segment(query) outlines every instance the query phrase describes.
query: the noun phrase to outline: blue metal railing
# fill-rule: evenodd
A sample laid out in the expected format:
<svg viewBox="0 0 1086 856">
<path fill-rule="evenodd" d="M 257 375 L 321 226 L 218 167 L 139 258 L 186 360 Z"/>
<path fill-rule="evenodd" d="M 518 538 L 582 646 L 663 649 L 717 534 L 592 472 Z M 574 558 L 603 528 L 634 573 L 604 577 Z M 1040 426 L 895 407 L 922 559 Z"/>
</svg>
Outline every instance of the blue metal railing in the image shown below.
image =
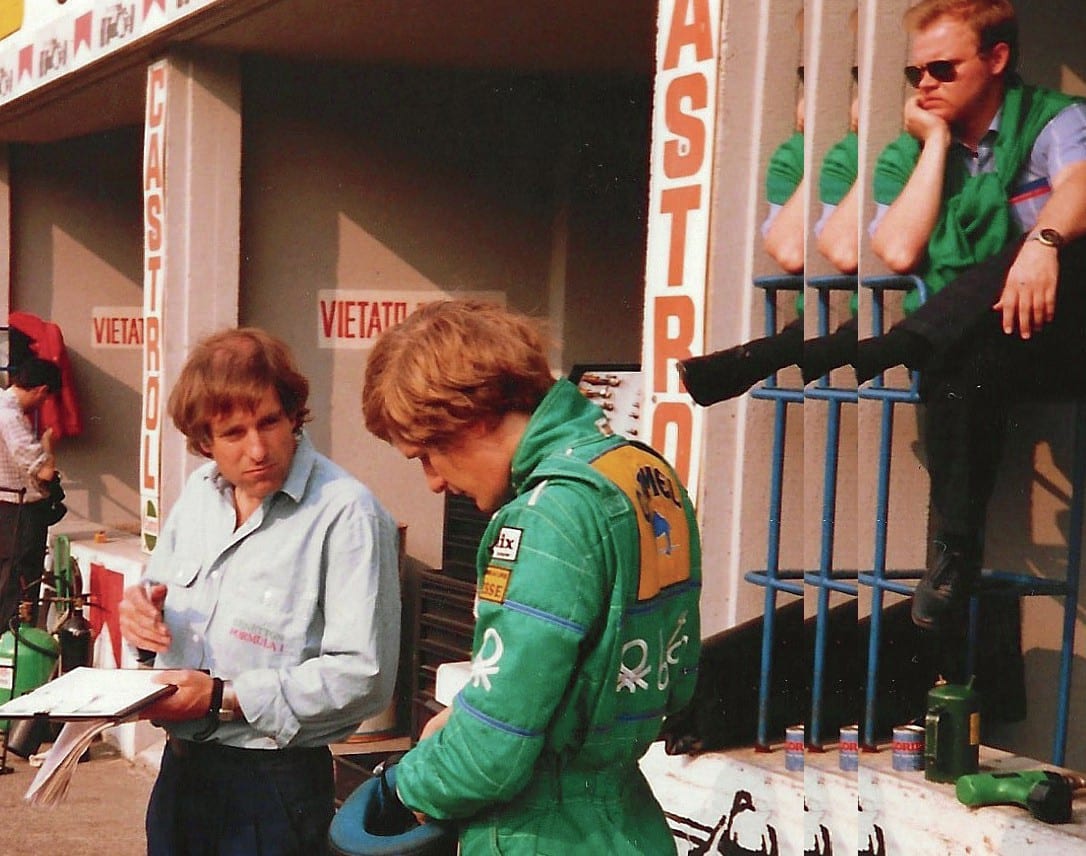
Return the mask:
<svg viewBox="0 0 1086 856">
<path fill-rule="evenodd" d="M 774 647 L 777 594 L 803 595 L 802 571 L 780 569 L 780 546 L 786 429 L 789 405 L 802 404 L 804 397 L 803 389 L 780 387 L 775 373 L 750 392 L 753 398 L 772 401 L 774 405 L 773 437 L 771 456 L 766 566 L 763 570 L 746 572 L 744 579 L 765 588 L 763 610 L 756 749 L 767 752 L 771 743 L 768 730 Z M 753 285 L 765 291 L 765 336 L 777 333 L 777 298 L 779 293 L 803 292 L 803 276 L 773 276 L 757 278 Z"/>
<path fill-rule="evenodd" d="M 836 388 L 831 385 L 829 375 L 823 375 L 806 388 L 805 396 L 809 400 L 825 401 L 826 406 L 826 437 L 824 446 L 819 568 L 804 575 L 805 582 L 815 588 L 817 601 L 815 638 L 814 643 L 811 700 L 811 718 L 806 740 L 809 747 L 820 750 L 823 745 L 822 730 L 826 651 L 829 635 L 831 591 L 853 596 L 858 594 L 855 570 L 836 570 L 833 559 L 840 452 L 841 413 L 844 404 L 855 404 L 857 400 L 856 388 Z M 808 279 L 807 285 L 818 294 L 818 336 L 829 335 L 829 301 L 834 291 L 857 292 L 856 276 L 835 275 Z"/>
<path fill-rule="evenodd" d="M 1064 579 L 1045 579 L 1028 573 L 1014 572 L 986 568 L 982 569 L 979 593 L 1006 594 L 1017 596 L 1050 596 L 1063 598 L 1060 658 L 1057 685 L 1057 706 L 1051 758 L 1053 764 L 1062 766 L 1065 760 L 1069 720 L 1070 696 L 1081 570 L 1084 514 L 1086 510 L 1086 401 L 1074 402 L 1073 451 L 1071 470 L 1071 487 L 1065 571 Z M 979 596 L 975 595 L 970 599 L 967 664 L 969 674 L 975 671 L 979 622 Z"/>
<path fill-rule="evenodd" d="M 858 390 L 859 398 L 880 401 L 880 428 L 877 463 L 876 503 L 873 560 L 870 573 L 858 573 L 858 582 L 871 587 L 870 628 L 868 643 L 863 722 L 861 732 L 861 744 L 871 750 L 876 746 L 877 687 L 879 654 L 881 643 L 881 620 L 885 591 L 911 596 L 915 582 L 922 574 L 923 570 L 886 571 L 887 530 L 889 511 L 889 488 L 895 405 L 919 403 L 918 374 L 911 373 L 909 388 L 886 387 L 882 374 Z M 881 336 L 885 329 L 885 296 L 887 291 L 906 292 L 916 289 L 923 303 L 927 297 L 927 286 L 918 276 L 881 276 L 865 278 L 862 284 L 872 292 L 872 335 Z"/>
<path fill-rule="evenodd" d="M 810 726 L 807 733 L 807 744 L 813 748 L 821 748 L 826 652 L 829 634 L 829 600 L 831 591 L 856 596 L 856 571 L 838 571 L 833 566 L 833 557 L 840 450 L 840 419 L 842 405 L 856 402 L 856 390 L 831 387 L 828 376 L 820 378 L 805 390 L 779 386 L 775 373 L 751 392 L 752 398 L 773 401 L 775 406 L 771 457 L 766 569 L 746 573 L 745 580 L 765 587 L 756 749 L 769 749 L 768 725 L 774 650 L 776 599 L 779 592 L 803 596 L 805 584 L 816 588 L 818 603 L 813 658 Z M 827 421 L 823 476 L 820 558 L 818 571 L 782 570 L 780 564 L 781 509 L 788 406 L 806 400 L 825 401 L 827 409 Z M 765 291 L 766 336 L 777 332 L 777 298 L 779 292 L 801 292 L 804 284 L 800 276 L 776 276 L 757 279 L 754 284 Z M 808 284 L 818 295 L 818 334 L 827 335 L 829 326 L 829 302 L 833 291 L 856 291 L 856 277 L 831 276 L 811 279 Z"/>
<path fill-rule="evenodd" d="M 983 569 L 978 593 L 970 601 L 967 662 L 970 674 L 975 668 L 980 594 L 987 592 L 1025 596 L 1046 595 L 1064 598 L 1056 722 L 1053 739 L 1052 763 L 1063 765 L 1066 752 L 1071 683 L 1083 538 L 1082 533 L 1086 503 L 1086 402 L 1075 403 L 1074 431 L 1068 547 L 1065 578 L 1061 580 L 1050 580 L 1023 573 Z M 875 749 L 876 735 L 878 667 L 881 642 L 881 616 L 885 591 L 911 596 L 916 582 L 924 573 L 924 569 L 888 571 L 886 567 L 886 548 L 889 513 L 889 489 L 894 409 L 897 404 L 918 404 L 919 375 L 913 372 L 907 389 L 887 387 L 881 375 L 859 389 L 859 397 L 881 402 L 873 559 L 871 571 L 858 574 L 858 582 L 871 587 L 872 597 L 865 691 L 864 719 L 860 743 L 866 748 Z M 923 280 L 914 276 L 883 276 L 863 279 L 863 285 L 872 290 L 872 334 L 877 336 L 885 332 L 884 300 L 886 292 L 918 290 L 922 303 L 928 299 L 928 289 Z"/>
</svg>

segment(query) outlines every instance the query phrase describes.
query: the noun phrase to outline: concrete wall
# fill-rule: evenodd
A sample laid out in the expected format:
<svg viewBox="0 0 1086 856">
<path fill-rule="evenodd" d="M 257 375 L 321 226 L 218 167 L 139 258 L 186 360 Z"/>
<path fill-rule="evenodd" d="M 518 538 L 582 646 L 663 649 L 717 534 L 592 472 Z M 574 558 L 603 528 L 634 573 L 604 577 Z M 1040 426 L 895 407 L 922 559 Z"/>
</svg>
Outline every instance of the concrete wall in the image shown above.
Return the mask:
<svg viewBox="0 0 1086 856">
<path fill-rule="evenodd" d="M 84 434 L 61 441 L 57 460 L 63 473 L 69 513 L 59 528 L 71 531 L 90 528 L 138 526 L 138 452 L 142 350 L 93 348 L 92 308 L 142 306 L 142 242 L 140 181 L 142 130 L 131 128 L 51 144 L 13 146 L 10 150 L 12 225 L 12 266 L 11 307 L 57 323 L 63 332 L 79 396 L 84 424 Z"/>
<path fill-rule="evenodd" d="M 579 362 L 638 362 L 640 345 L 649 81 L 547 78 L 500 74 L 362 70 L 253 61 L 245 73 L 241 321 L 277 331 L 291 343 L 313 385 L 314 421 L 309 428 L 317 444 L 372 486 L 399 519 L 409 524 L 409 553 L 430 567 L 440 566 L 442 498 L 428 492 L 417 465 L 369 435 L 361 424 L 360 389 L 367 351 L 318 349 L 316 335 L 317 290 L 379 288 L 462 294 L 473 291 L 502 291 L 511 306 L 547 317 L 562 345 L 554 363 L 565 372 Z"/>
<path fill-rule="evenodd" d="M 771 154 L 795 130 L 797 101 L 803 95 L 807 172 L 814 176 L 826 150 L 848 130 L 849 71 L 854 59 L 854 37 L 848 21 L 855 5 L 847 0 L 800 3 L 793 0 L 768 0 L 754 7 L 729 4 L 725 11 L 716 184 L 711 259 L 709 338 L 707 350 L 725 348 L 765 334 L 763 292 L 751 286 L 753 278 L 782 272 L 763 248 L 760 226 L 766 216 L 765 173 Z M 705 537 L 727 564 L 715 569 L 724 578 L 721 594 L 709 599 L 708 608 L 722 628 L 762 613 L 764 590 L 744 581 L 743 573 L 767 567 L 768 547 L 769 471 L 776 404 L 743 397 L 711 406 L 707 418 L 705 499 L 712 515 Z M 826 444 L 827 409 L 824 402 L 808 401 L 787 408 L 779 567 L 790 570 L 818 568 L 822 546 L 823 457 Z M 856 407 L 847 405 L 842 411 L 833 567 L 856 567 Z M 815 181 L 807 199 L 806 273 L 825 275 L 833 270 L 815 249 L 813 227 L 821 211 Z M 790 295 L 779 300 L 779 327 L 796 316 Z M 833 326 L 847 314 L 847 297 L 835 298 L 830 321 Z M 802 384 L 797 369 L 783 370 L 780 383 L 794 387 Z M 808 335 L 814 335 L 817 313 L 807 313 Z M 796 66 L 805 65 L 805 86 L 797 86 Z M 797 14 L 803 9 L 803 27 L 797 27 Z M 808 291 L 808 306 L 814 307 L 817 299 Z M 834 383 L 849 384 L 843 372 Z"/>
<path fill-rule="evenodd" d="M 774 149 L 794 131 L 796 119 L 796 67 L 802 59 L 802 38 L 794 23 L 802 3 L 773 0 L 754 7 L 725 3 L 718 108 L 717 150 L 709 270 L 709 313 L 706 325 L 707 353 L 765 334 L 762 294 L 751 286 L 753 277 L 780 272 L 762 248 L 759 226 L 766 216 L 764 173 Z M 706 587 L 715 586 L 716 595 L 703 597 L 704 627 L 722 629 L 761 613 L 764 591 L 742 580 L 744 572 L 767 567 L 769 484 L 767 476 L 773 425 L 773 405 L 742 397 L 710 406 L 706 415 L 704 487 L 702 501 L 709 516 L 703 535 L 709 556 L 720 560 L 706 565 Z M 803 420 L 794 407 L 787 424 L 787 455 L 782 514 L 781 567 L 802 567 Z M 794 316 L 790 298 L 781 306 L 785 320 Z"/>
</svg>

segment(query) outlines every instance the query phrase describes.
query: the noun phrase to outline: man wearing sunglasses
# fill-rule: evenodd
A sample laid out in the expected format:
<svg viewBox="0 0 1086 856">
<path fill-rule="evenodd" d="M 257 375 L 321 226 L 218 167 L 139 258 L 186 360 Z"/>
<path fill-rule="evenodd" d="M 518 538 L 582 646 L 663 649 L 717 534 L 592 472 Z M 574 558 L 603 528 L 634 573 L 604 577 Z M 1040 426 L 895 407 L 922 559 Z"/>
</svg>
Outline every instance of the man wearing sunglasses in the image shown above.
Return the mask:
<svg viewBox="0 0 1086 856">
<path fill-rule="evenodd" d="M 925 436 L 936 530 L 932 564 L 915 591 L 912 619 L 922 628 L 957 633 L 963 628 L 968 597 L 980 573 L 986 507 L 994 485 L 1008 405 L 1029 396 L 1086 394 L 1086 290 L 1086 157 L 1086 106 L 1060 93 L 1026 85 L 1016 76 L 1017 21 L 1009 0 L 922 0 L 906 12 L 905 25 L 912 37 L 906 79 L 916 90 L 904 107 L 904 134 L 884 150 L 875 169 L 874 194 L 879 206 L 871 231 L 873 250 L 895 273 L 919 273 L 935 293 L 922 308 L 913 294 L 906 299 L 907 318 L 880 338 L 860 342 L 855 366 L 860 383 L 897 363 L 922 371 L 921 394 L 926 405 Z"/>
</svg>

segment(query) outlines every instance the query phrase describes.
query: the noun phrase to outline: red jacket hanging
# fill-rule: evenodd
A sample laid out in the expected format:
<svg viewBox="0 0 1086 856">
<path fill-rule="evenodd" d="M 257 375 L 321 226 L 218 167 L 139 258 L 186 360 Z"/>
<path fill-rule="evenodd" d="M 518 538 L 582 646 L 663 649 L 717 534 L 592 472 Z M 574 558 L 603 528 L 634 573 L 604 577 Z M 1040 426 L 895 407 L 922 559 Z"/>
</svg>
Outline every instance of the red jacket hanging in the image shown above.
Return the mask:
<svg viewBox="0 0 1086 856">
<path fill-rule="evenodd" d="M 31 340 L 30 349 L 40 358 L 56 363 L 61 373 L 62 388 L 58 394 L 48 396 L 39 409 L 39 422 L 41 431 L 51 427 L 57 439 L 67 436 L 76 436 L 83 432 L 83 424 L 70 363 L 60 327 L 54 323 L 45 321 L 30 313 L 15 311 L 9 314 L 8 325 L 24 334 Z"/>
</svg>

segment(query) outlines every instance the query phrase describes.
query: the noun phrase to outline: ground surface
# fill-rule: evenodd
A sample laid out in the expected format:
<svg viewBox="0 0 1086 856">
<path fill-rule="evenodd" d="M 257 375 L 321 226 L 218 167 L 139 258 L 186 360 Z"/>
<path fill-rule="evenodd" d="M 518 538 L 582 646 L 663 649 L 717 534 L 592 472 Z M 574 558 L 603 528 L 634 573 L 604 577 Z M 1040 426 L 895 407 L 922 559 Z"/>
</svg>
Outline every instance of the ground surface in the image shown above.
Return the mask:
<svg viewBox="0 0 1086 856">
<path fill-rule="evenodd" d="M 23 759 L 8 752 L 7 767 L 12 771 L 0 776 L 0 856 L 33 856 L 53 853 L 68 856 L 144 856 L 146 849 L 143 828 L 144 811 L 154 778 L 153 770 L 124 759 L 115 747 L 103 741 L 91 745 L 90 760 L 77 764 L 65 802 L 55 808 L 35 808 L 26 804 L 22 797 L 37 772 Z"/>
</svg>

